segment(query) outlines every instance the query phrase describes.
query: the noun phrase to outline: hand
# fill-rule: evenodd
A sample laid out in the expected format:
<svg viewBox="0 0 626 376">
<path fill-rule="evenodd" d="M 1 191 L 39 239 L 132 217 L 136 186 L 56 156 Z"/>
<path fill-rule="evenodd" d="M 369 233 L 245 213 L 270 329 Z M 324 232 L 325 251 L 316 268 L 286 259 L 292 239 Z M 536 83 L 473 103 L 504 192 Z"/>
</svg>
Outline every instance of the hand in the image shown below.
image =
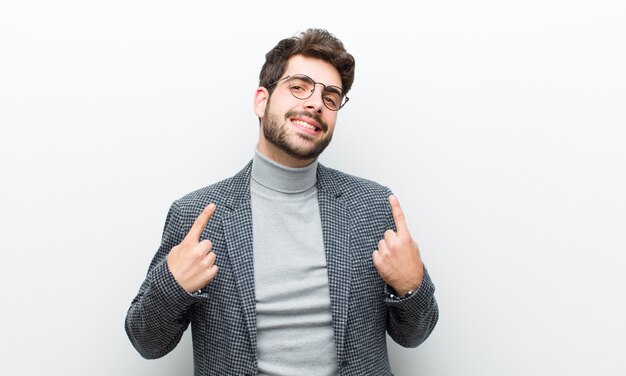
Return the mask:
<svg viewBox="0 0 626 376">
<path fill-rule="evenodd" d="M 391 194 L 389 201 L 397 231 L 387 230 L 384 234 L 384 239 L 380 240 L 378 245 L 378 249 L 374 251 L 372 255 L 373 263 L 376 269 L 385 282 L 395 290 L 401 297 L 410 291 L 419 288 L 422 281 L 424 272 L 423 265 L 417 243 L 412 239 L 407 226 L 404 214 L 396 197 Z"/>
<path fill-rule="evenodd" d="M 191 293 L 199 290 L 205 286 L 214 279 L 218 271 L 217 265 L 215 265 L 216 255 L 211 251 L 212 245 L 211 240 L 204 240 L 200 241 L 200 237 L 206 225 L 216 209 L 215 204 L 210 203 L 197 218 L 188 233 L 180 244 L 174 247 L 167 256 L 167 263 L 170 270 L 176 280 L 187 292 Z"/>
</svg>

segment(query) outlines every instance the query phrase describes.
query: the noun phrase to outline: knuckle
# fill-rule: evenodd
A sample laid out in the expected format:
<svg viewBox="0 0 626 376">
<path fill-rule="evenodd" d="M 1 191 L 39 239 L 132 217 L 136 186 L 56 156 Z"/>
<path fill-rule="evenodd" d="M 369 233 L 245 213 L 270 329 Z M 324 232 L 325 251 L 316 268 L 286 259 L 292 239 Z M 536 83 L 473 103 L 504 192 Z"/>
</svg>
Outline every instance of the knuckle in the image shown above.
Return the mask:
<svg viewBox="0 0 626 376">
<path fill-rule="evenodd" d="M 213 267 L 209 269 L 207 275 L 207 279 L 209 282 L 213 280 L 214 280 L 217 275 L 219 269 L 217 266 L 213 266 Z"/>
<path fill-rule="evenodd" d="M 397 252 L 399 248 L 401 248 L 402 247 L 400 242 L 396 239 L 394 239 L 394 241 L 389 243 L 388 246 L 389 251 L 393 253 Z"/>
<path fill-rule="evenodd" d="M 199 262 L 202 267 L 206 269 L 211 267 L 213 263 L 212 262 L 208 257 L 203 257 Z"/>
<path fill-rule="evenodd" d="M 213 245 L 211 241 L 207 239 L 206 239 L 199 242 L 199 246 L 206 252 L 207 252 L 211 250 Z"/>
<path fill-rule="evenodd" d="M 205 267 L 209 268 L 214 265 L 216 259 L 216 255 L 212 252 L 210 252 L 204 256 L 201 261 L 202 265 Z"/>
<path fill-rule="evenodd" d="M 378 254 L 377 256 L 377 252 L 373 252 L 375 253 L 372 255 L 372 259 L 373 265 L 377 268 L 379 267 L 380 261 L 380 257 Z"/>
<path fill-rule="evenodd" d="M 202 259 L 206 256 L 206 252 L 200 247 L 196 246 L 190 252 L 195 261 L 202 261 Z"/>
</svg>

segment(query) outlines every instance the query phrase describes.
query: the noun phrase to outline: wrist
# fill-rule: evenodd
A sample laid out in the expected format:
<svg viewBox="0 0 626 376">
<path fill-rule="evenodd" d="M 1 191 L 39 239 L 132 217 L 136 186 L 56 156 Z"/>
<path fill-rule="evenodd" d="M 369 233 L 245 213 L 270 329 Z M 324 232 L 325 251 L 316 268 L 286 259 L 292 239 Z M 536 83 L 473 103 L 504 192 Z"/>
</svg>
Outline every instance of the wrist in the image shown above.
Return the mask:
<svg viewBox="0 0 626 376">
<path fill-rule="evenodd" d="M 411 296 L 415 293 L 416 290 L 410 290 L 404 294 L 400 294 L 396 295 L 392 293 L 389 293 L 387 297 L 393 300 L 400 300 L 405 299 Z"/>
<path fill-rule="evenodd" d="M 403 283 L 398 283 L 397 286 L 391 286 L 398 296 L 403 296 L 415 291 L 418 290 L 421 285 L 423 278 L 423 266 L 418 274 L 410 281 L 407 280 Z"/>
<path fill-rule="evenodd" d="M 419 289 L 419 285 L 415 286 L 417 287 L 398 289 L 393 289 L 396 293 L 397 296 L 402 297 L 409 295 L 411 295 L 411 294 Z"/>
</svg>

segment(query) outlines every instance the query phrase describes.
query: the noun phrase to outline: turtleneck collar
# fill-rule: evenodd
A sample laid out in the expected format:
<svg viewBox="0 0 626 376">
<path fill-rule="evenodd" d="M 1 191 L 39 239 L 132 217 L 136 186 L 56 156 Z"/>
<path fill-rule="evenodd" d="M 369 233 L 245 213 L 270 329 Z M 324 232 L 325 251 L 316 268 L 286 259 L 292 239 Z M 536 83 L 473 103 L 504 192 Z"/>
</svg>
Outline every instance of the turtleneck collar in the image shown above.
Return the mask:
<svg viewBox="0 0 626 376">
<path fill-rule="evenodd" d="M 287 193 L 298 193 L 303 192 L 313 187 L 316 183 L 316 177 L 318 162 L 317 160 L 307 166 L 300 168 L 293 168 L 284 166 L 275 162 L 259 152 L 256 148 L 252 166 L 251 177 L 255 182 L 267 188 L 278 192 Z"/>
</svg>

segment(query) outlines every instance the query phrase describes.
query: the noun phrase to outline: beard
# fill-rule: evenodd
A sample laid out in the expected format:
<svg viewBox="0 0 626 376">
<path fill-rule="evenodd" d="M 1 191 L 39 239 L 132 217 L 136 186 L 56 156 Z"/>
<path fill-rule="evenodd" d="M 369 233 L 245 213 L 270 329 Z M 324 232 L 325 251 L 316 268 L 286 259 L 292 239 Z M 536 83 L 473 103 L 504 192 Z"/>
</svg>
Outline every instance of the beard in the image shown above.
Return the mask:
<svg viewBox="0 0 626 376">
<path fill-rule="evenodd" d="M 308 112 L 288 111 L 282 121 L 279 116 L 270 113 L 268 104 L 262 121 L 263 133 L 266 140 L 295 159 L 302 160 L 307 160 L 316 158 L 322 153 L 332 140 L 332 133 L 323 138 L 317 142 L 313 142 L 311 137 L 301 134 L 291 133 L 287 124 L 290 118 L 298 116 L 306 116 L 316 120 L 324 132 L 328 132 L 328 126 L 317 114 Z"/>
</svg>

